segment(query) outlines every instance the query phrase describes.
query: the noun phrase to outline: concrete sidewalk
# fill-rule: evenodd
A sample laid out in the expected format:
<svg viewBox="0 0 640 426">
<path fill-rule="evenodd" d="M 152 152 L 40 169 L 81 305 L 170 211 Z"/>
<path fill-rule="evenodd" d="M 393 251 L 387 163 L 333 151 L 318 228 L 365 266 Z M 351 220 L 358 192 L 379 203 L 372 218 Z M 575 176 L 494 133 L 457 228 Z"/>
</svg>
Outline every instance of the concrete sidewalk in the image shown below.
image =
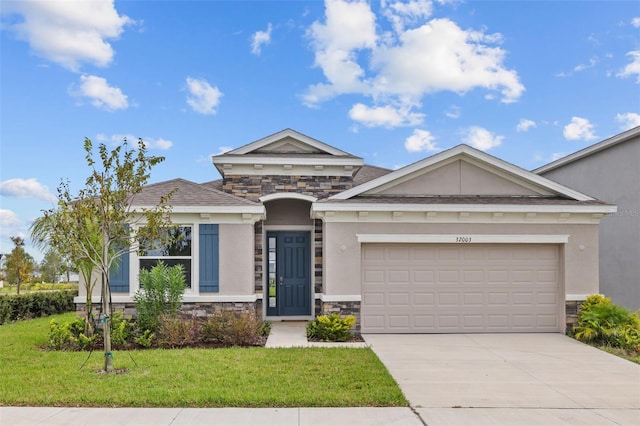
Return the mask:
<svg viewBox="0 0 640 426">
<path fill-rule="evenodd" d="M 265 346 L 269 348 L 284 347 L 363 347 L 367 346 L 365 342 L 308 342 L 306 336 L 306 327 L 309 321 L 280 321 L 271 323 L 271 331 Z"/>
<path fill-rule="evenodd" d="M 202 425 L 231 426 L 263 425 L 268 426 L 388 426 L 424 426 L 424 424 L 410 408 L 403 407 L 381 408 L 377 407 L 355 408 L 79 408 L 45 407 L 32 408 L 22 407 L 0 407 L 0 426 L 78 426 L 82 425 L 103 426 L 196 426 Z"/>
</svg>

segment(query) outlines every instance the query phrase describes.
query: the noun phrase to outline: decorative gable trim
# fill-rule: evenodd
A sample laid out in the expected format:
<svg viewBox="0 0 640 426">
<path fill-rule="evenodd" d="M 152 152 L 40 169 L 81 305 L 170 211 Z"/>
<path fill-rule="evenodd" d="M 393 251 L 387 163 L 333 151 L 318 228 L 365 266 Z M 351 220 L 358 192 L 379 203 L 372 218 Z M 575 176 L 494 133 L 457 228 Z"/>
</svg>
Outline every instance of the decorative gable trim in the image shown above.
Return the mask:
<svg viewBox="0 0 640 426">
<path fill-rule="evenodd" d="M 593 201 L 593 198 L 540 176 L 466 145 L 459 145 L 452 148 L 402 168 L 331 197 L 330 200 L 346 200 L 373 190 L 388 186 L 393 182 L 400 181 L 409 175 L 425 170 L 436 168 L 443 164 L 447 164 L 457 158 L 463 158 L 476 165 L 483 163 L 496 170 L 497 175 L 505 177 L 515 177 L 521 185 L 546 190 L 552 193 L 580 201 Z"/>
<path fill-rule="evenodd" d="M 244 155 L 258 150 L 283 139 L 290 138 L 294 139 L 325 153 L 338 156 L 352 156 L 350 154 L 310 137 L 291 129 L 286 129 L 238 148 L 227 152 L 226 154 Z"/>
</svg>

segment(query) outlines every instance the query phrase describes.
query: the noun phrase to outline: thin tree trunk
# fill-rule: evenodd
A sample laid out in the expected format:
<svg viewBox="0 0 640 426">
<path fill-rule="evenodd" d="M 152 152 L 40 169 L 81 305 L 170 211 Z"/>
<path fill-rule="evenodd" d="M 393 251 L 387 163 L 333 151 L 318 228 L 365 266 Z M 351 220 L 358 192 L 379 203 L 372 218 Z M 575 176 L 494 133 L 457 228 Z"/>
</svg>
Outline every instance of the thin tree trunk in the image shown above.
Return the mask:
<svg viewBox="0 0 640 426">
<path fill-rule="evenodd" d="M 103 326 L 104 350 L 104 372 L 113 372 L 112 360 L 110 328 L 111 320 L 111 309 L 108 284 L 108 280 L 104 278 L 106 273 L 102 272 L 102 280 Z"/>
</svg>

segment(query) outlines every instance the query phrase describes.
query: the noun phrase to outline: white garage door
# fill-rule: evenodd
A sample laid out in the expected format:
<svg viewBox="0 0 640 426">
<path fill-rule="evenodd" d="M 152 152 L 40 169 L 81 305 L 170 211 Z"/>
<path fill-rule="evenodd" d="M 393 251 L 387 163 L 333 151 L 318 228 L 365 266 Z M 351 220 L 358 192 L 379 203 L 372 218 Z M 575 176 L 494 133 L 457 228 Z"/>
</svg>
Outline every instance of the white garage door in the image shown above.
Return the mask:
<svg viewBox="0 0 640 426">
<path fill-rule="evenodd" d="M 559 332 L 559 312 L 558 247 L 554 245 L 514 244 L 362 244 L 362 294 L 361 325 L 363 333 L 450 333 L 515 332 Z"/>
</svg>

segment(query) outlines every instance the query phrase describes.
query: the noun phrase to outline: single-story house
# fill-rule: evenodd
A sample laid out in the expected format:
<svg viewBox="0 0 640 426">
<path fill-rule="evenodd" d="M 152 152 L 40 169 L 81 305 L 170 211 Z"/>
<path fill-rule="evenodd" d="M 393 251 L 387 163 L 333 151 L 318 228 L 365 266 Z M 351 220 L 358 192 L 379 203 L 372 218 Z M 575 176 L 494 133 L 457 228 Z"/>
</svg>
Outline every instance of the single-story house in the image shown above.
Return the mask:
<svg viewBox="0 0 640 426">
<path fill-rule="evenodd" d="M 600 225 L 600 292 L 614 301 L 633 311 L 640 309 L 640 127 L 635 127 L 536 169 L 534 173 L 585 193 L 591 196 L 617 206 L 617 212 L 608 214 L 602 221 Z"/>
<path fill-rule="evenodd" d="M 201 315 L 221 307 L 252 311 L 269 320 L 312 319 L 315 315 L 332 312 L 357 315 L 357 329 L 367 333 L 565 332 L 567 322 L 575 320 L 576 306 L 590 294 L 598 293 L 598 227 L 602 217 L 615 211 L 616 207 L 462 144 L 395 171 L 366 165 L 362 159 L 291 129 L 287 129 L 212 158 L 223 179 L 200 184 L 178 179 L 149 185 L 136 198 L 136 207 L 152 206 L 167 192 L 178 189 L 172 199 L 172 221 L 179 226 L 183 244 L 128 255 L 111 278 L 114 305 L 131 310 L 140 268 L 148 268 L 158 261 L 185 265 L 188 288 L 184 298 L 185 310 Z"/>
</svg>

